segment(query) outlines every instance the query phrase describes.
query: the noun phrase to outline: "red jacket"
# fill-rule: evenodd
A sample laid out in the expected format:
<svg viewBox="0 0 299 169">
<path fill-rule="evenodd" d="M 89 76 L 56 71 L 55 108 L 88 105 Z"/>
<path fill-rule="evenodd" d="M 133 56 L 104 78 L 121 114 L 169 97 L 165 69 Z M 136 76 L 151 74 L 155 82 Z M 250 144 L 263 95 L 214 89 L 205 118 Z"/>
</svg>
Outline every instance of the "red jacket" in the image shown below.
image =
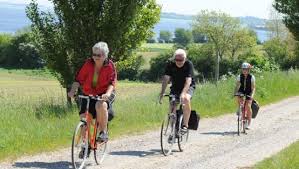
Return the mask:
<svg viewBox="0 0 299 169">
<path fill-rule="evenodd" d="M 76 76 L 76 81 L 79 82 L 83 89 L 83 93 L 86 95 L 100 95 L 106 93 L 107 89 L 108 89 L 109 85 L 113 85 L 115 87 L 117 79 L 117 75 L 116 70 L 114 64 L 111 60 L 105 60 L 104 64 L 99 73 L 96 87 L 94 89 L 92 86 L 93 77 L 94 73 L 94 61 L 90 58 L 86 60 L 86 61 Z"/>
</svg>

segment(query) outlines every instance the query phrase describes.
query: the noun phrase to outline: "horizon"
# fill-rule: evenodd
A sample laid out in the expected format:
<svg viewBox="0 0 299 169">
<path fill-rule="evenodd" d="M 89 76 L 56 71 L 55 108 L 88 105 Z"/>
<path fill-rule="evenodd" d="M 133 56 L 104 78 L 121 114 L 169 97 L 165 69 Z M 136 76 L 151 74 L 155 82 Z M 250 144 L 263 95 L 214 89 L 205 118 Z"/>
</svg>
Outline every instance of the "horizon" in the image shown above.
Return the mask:
<svg viewBox="0 0 299 169">
<path fill-rule="evenodd" d="M 262 4 L 260 0 L 226 0 L 225 2 L 217 0 L 210 0 L 207 2 L 203 0 L 187 0 L 183 1 L 179 0 L 156 0 L 157 3 L 162 6 L 162 13 L 173 13 L 181 15 L 196 15 L 202 10 L 211 10 L 224 12 L 234 17 L 254 17 L 262 19 L 269 19 L 269 15 L 271 7 L 271 3 L 273 3 L 273 0 L 262 0 Z M 0 0 L 0 4 L 1 3 L 20 5 L 24 5 L 28 4 L 31 0 Z M 37 0 L 38 4 L 47 8 L 52 7 L 52 3 L 47 0 Z M 253 5 L 255 4 L 261 4 L 259 5 Z"/>
</svg>

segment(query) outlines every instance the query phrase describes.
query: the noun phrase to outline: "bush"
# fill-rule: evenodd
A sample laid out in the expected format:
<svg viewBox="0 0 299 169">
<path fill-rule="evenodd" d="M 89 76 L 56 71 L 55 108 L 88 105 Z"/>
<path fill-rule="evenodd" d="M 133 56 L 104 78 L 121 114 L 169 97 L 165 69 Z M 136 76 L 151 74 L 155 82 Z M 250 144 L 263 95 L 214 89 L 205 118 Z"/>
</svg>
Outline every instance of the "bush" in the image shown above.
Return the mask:
<svg viewBox="0 0 299 169">
<path fill-rule="evenodd" d="M 214 56 L 214 53 L 213 46 L 209 44 L 202 44 L 204 45 L 196 44 L 191 44 L 190 46 L 189 44 L 188 54 L 188 58 L 192 61 L 194 65 L 194 69 L 198 72 L 199 75 L 198 76 L 199 80 L 208 78 L 209 79 L 213 77 L 215 71 L 216 59 Z"/>
<path fill-rule="evenodd" d="M 9 43 L 1 43 L 0 46 L 0 65 L 7 68 L 21 68 L 28 69 L 37 68 L 41 68 L 44 66 L 44 62 L 41 58 L 35 46 L 33 44 L 32 46 L 32 41 L 30 36 L 30 32 L 26 32 L 12 37 Z"/>
<path fill-rule="evenodd" d="M 143 71 L 140 75 L 140 80 L 147 81 L 157 81 L 163 76 L 165 67 L 168 61 L 171 59 L 174 52 L 171 49 L 170 51 L 160 54 L 159 56 L 151 59 L 150 62 L 150 69 L 148 70 Z"/>
<path fill-rule="evenodd" d="M 118 61 L 116 64 L 117 69 L 118 73 L 118 79 L 121 80 L 127 79 L 128 80 L 136 80 L 138 77 L 138 73 L 140 69 L 140 68 L 144 62 L 144 59 L 140 56 L 133 55 L 125 60 L 121 61 Z"/>
</svg>

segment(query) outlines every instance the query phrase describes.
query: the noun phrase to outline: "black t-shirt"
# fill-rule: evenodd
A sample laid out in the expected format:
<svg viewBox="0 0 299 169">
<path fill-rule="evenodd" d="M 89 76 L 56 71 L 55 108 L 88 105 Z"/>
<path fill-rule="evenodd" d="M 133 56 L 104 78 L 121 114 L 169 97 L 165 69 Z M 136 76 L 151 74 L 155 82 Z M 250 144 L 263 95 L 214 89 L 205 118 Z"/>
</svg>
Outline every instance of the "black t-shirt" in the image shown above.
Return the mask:
<svg viewBox="0 0 299 169">
<path fill-rule="evenodd" d="M 168 62 L 166 67 L 165 74 L 171 77 L 172 87 L 171 85 L 171 90 L 176 93 L 181 93 L 182 89 L 183 90 L 185 83 L 187 77 L 191 77 L 192 79 L 190 86 L 191 87 L 195 88 L 195 82 L 193 76 L 194 76 L 193 65 L 191 61 L 187 60 L 186 60 L 183 66 L 183 67 L 180 68 L 176 66 L 175 62 Z"/>
</svg>

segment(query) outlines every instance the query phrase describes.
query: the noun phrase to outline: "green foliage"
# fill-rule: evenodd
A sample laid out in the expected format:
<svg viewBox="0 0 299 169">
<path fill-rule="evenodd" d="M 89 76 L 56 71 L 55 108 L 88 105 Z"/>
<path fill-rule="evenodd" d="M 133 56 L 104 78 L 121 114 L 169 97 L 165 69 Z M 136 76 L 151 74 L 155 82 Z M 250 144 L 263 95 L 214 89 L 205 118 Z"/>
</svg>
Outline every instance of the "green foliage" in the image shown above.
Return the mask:
<svg viewBox="0 0 299 169">
<path fill-rule="evenodd" d="M 177 48 L 185 48 L 188 44 L 192 42 L 192 32 L 190 30 L 186 30 L 182 28 L 177 28 L 175 31 L 175 38 L 173 39 L 174 43 L 176 43 Z"/>
<path fill-rule="evenodd" d="M 213 48 L 213 45 L 212 45 L 208 43 L 201 45 L 197 44 L 193 44 L 188 46 L 188 57 L 192 62 L 194 66 L 194 69 L 199 73 L 198 78 L 198 79 L 202 81 L 203 80 L 212 78 L 215 68 L 216 59 Z"/>
<path fill-rule="evenodd" d="M 240 50 L 244 48 L 248 48 L 256 45 L 256 37 L 251 34 L 249 30 L 242 28 L 239 20 L 230 16 L 227 14 L 222 12 L 210 11 L 204 10 L 194 18 L 192 26 L 193 32 L 196 32 L 200 34 L 206 35 L 209 43 L 213 45 L 214 52 L 216 57 L 215 74 L 215 79 L 218 80 L 219 78 L 220 72 L 224 72 L 227 70 L 221 70 L 221 62 L 224 58 L 225 54 L 231 55 L 231 59 L 237 60 L 237 55 Z"/>
<path fill-rule="evenodd" d="M 170 31 L 166 31 L 162 30 L 160 31 L 159 40 L 162 40 L 166 43 L 171 43 L 172 33 Z"/>
<path fill-rule="evenodd" d="M 165 52 L 161 54 L 157 57 L 151 59 L 150 62 L 150 68 L 149 70 L 142 73 L 141 80 L 145 79 L 148 81 L 159 81 L 164 74 L 165 72 L 165 68 L 167 63 L 171 58 L 172 60 L 173 52 L 172 50 L 167 51 L 169 52 Z"/>
<path fill-rule="evenodd" d="M 14 36 L 4 35 L 2 35 L 0 39 L 0 64 L 2 67 L 11 68 L 21 68 L 28 69 L 39 68 L 43 67 L 44 63 L 39 54 L 37 49 L 32 43 L 31 37 L 31 33 L 29 32 L 21 32 Z"/>
<path fill-rule="evenodd" d="M 91 55 L 91 48 L 97 41 L 104 41 L 108 43 L 111 56 L 115 61 L 124 60 L 132 55 L 133 50 L 140 46 L 142 42 L 149 38 L 153 33 L 151 30 L 154 24 L 159 21 L 160 7 L 156 4 L 155 0 L 132 0 L 128 1 L 114 0 L 105 0 L 95 1 L 91 0 L 85 1 L 66 1 L 52 0 L 55 14 L 48 12 L 39 12 L 37 1 L 33 0 L 28 6 L 26 11 L 29 18 L 32 22 L 32 27 L 39 50 L 42 52 L 48 68 L 54 72 L 62 86 L 67 87 L 72 83 L 74 75 L 87 57 Z"/>
<path fill-rule="evenodd" d="M 116 63 L 116 67 L 118 72 L 118 79 L 121 80 L 127 79 L 130 80 L 136 80 L 137 78 L 137 76 L 140 70 L 140 68 L 143 64 L 144 63 L 144 59 L 140 56 L 133 55 L 125 60 L 121 61 L 119 61 Z"/>
<path fill-rule="evenodd" d="M 232 17 L 225 13 L 213 11 L 209 11 L 203 10 L 205 11 L 201 11 L 201 13 L 197 15 L 193 21 L 192 27 L 193 31 L 200 33 L 201 33 L 207 36 L 209 41 L 213 44 L 216 51 L 216 53 L 220 54 L 221 60 L 223 55 L 229 47 L 232 40 L 236 31 L 241 29 L 240 28 L 240 22 L 239 20 Z"/>
<path fill-rule="evenodd" d="M 297 0 L 275 0 L 273 5 L 276 10 L 281 13 L 284 14 L 283 19 L 284 17 L 284 22 L 286 26 L 294 35 L 296 40 L 299 40 L 299 19 L 298 15 L 299 11 L 299 1 Z"/>
<path fill-rule="evenodd" d="M 192 30 L 193 42 L 196 43 L 206 43 L 207 41 L 207 39 L 205 35 L 195 30 Z"/>
</svg>

